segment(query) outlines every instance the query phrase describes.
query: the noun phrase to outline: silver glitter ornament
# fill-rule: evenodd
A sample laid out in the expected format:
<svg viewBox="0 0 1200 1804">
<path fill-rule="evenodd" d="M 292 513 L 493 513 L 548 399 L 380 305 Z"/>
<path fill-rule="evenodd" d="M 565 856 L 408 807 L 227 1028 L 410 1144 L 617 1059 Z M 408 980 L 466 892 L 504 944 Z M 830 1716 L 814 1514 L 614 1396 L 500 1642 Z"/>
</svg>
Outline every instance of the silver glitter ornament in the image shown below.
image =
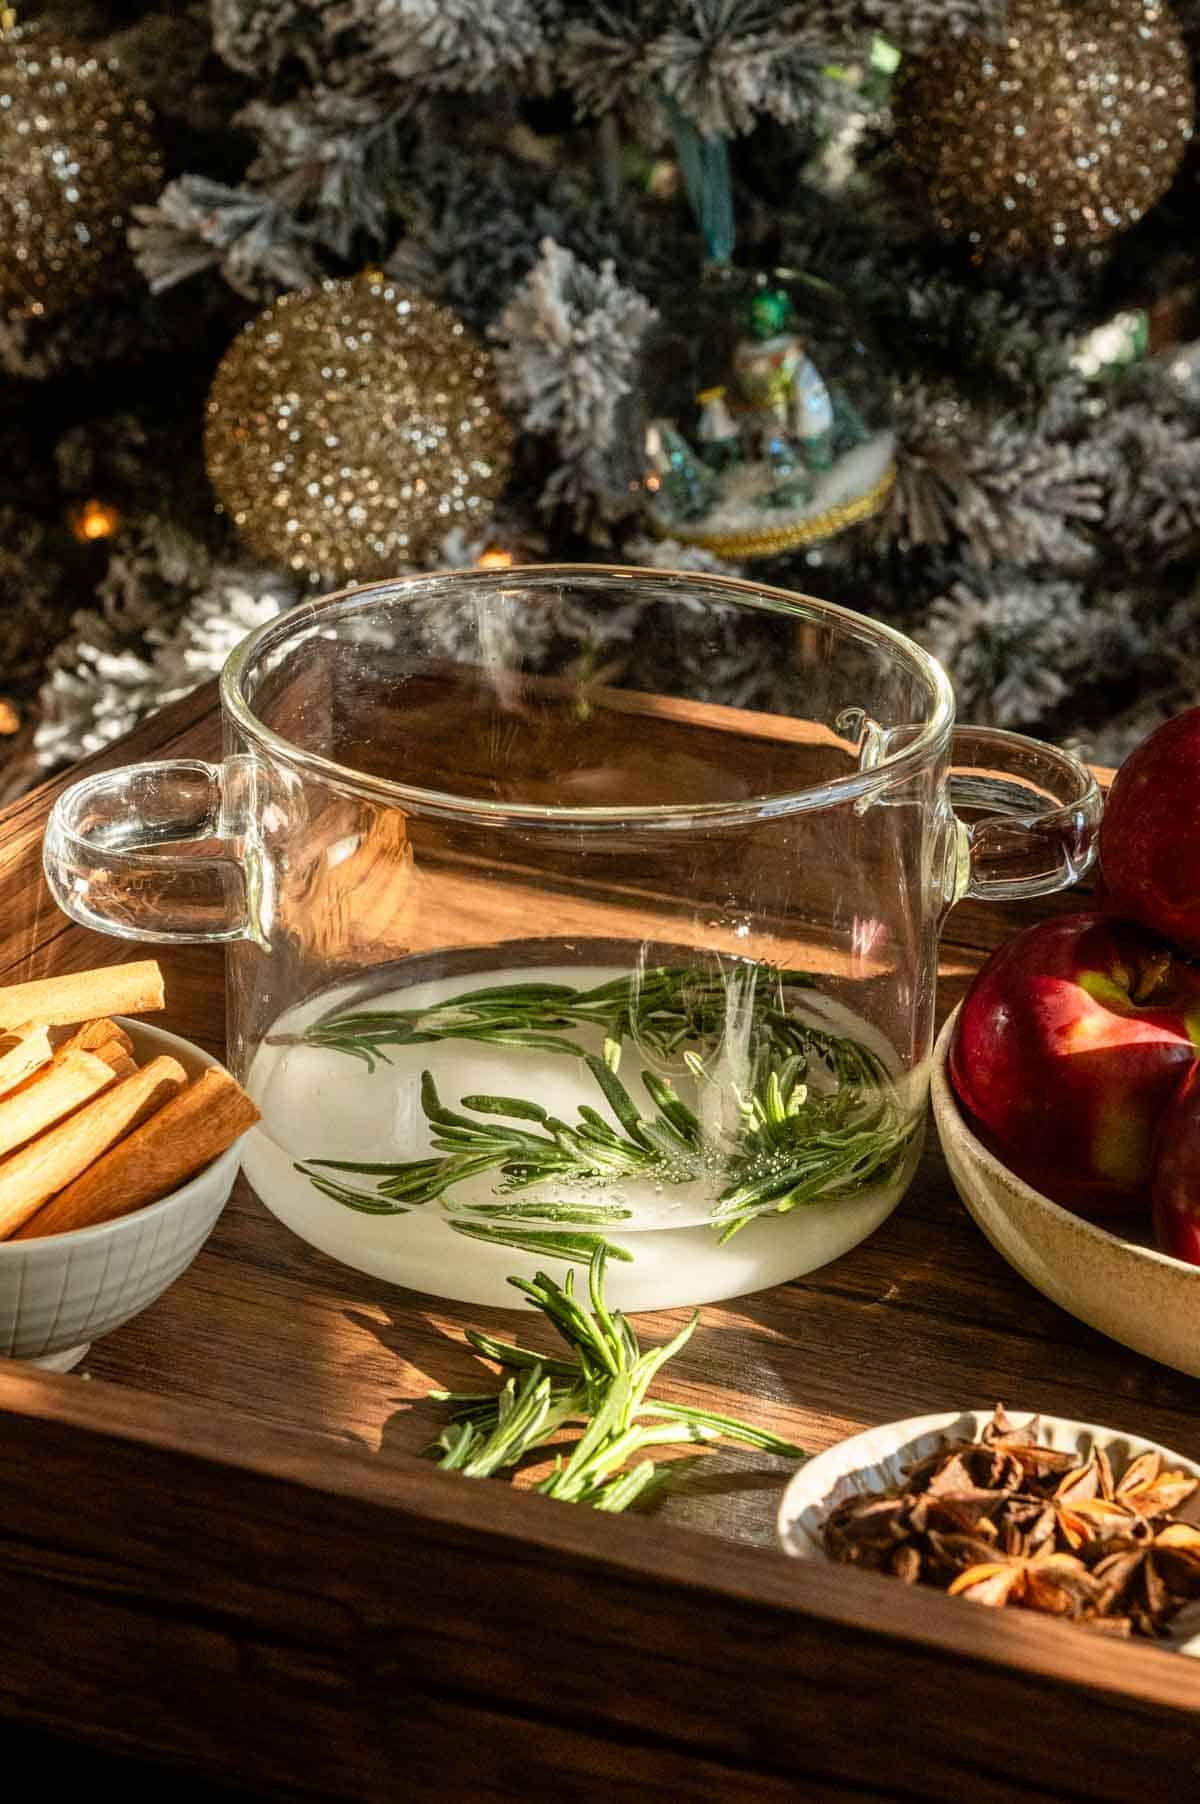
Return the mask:
<svg viewBox="0 0 1200 1804">
<path fill-rule="evenodd" d="M 315 578 L 367 579 L 385 576 L 417 557 L 454 527 L 483 527 L 508 476 L 513 435 L 500 401 L 490 355 L 451 311 L 372 273 L 286 294 L 261 314 L 236 338 L 218 368 L 208 399 L 204 450 L 212 486 L 247 542 L 264 557 Z"/>
<path fill-rule="evenodd" d="M 125 238 L 126 217 L 132 204 L 154 198 L 164 177 L 153 135 L 151 108 L 127 90 L 108 65 L 82 45 L 32 25 L 0 33 L 0 309 L 34 317 L 67 310 L 113 282 L 129 266 Z"/>
<path fill-rule="evenodd" d="M 1177 23 L 1163 0 L 1010 0 L 1006 27 L 993 41 L 978 35 L 944 39 L 901 65 L 893 95 L 896 141 L 923 179 L 934 211 L 945 231 L 965 234 L 982 250 L 1021 255 L 1077 249 L 1100 242 L 1135 224 L 1169 189 L 1194 130 L 1195 100 L 1189 54 Z"/>
</svg>

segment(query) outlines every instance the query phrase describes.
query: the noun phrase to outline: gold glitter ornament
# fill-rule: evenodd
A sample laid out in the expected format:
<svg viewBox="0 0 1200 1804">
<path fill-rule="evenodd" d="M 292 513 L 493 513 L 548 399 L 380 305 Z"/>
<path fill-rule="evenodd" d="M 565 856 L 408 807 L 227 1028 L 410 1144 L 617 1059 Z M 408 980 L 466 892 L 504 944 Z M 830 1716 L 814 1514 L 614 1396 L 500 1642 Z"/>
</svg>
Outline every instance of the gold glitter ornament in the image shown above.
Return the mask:
<svg viewBox="0 0 1200 1804">
<path fill-rule="evenodd" d="M 80 44 L 30 24 L 0 34 L 0 309 L 24 316 L 42 316 L 79 304 L 118 279 L 130 267 L 124 234 L 131 205 L 155 198 L 164 176 L 153 137 L 151 109 L 124 86 L 109 65 Z"/>
<path fill-rule="evenodd" d="M 368 579 L 387 575 L 418 556 L 454 526 L 485 525 L 510 469 L 512 430 L 502 409 L 490 354 L 451 311 L 372 273 L 284 295 L 247 326 L 224 354 L 206 404 L 205 460 L 214 489 L 250 546 L 270 560 L 316 577 Z"/>
<path fill-rule="evenodd" d="M 1024 255 L 1079 249 L 1102 241 L 1135 224 L 1170 188 L 1194 129 L 1195 99 L 1188 51 L 1176 21 L 1162 0 L 1010 0 L 1006 28 L 990 41 L 979 35 L 947 39 L 901 64 L 892 97 L 898 147 L 920 174 L 941 227 L 988 251 Z"/>
</svg>

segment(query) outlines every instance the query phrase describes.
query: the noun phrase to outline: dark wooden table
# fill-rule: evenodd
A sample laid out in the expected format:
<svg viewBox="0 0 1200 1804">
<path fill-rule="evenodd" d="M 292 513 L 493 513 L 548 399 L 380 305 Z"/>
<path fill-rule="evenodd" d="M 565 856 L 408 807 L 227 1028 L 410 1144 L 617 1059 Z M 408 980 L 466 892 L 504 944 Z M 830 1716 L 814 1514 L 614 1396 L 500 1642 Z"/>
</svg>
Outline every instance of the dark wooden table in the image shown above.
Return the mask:
<svg viewBox="0 0 1200 1804">
<path fill-rule="evenodd" d="M 57 1378 L 14 1363 L 0 1374 L 0 1719 L 16 1730 L 274 1795 L 336 1799 L 594 1797 L 778 1800 L 1111 1801 L 1200 1795 L 1200 1665 L 1013 1612 L 1001 1614 L 857 1573 L 784 1559 L 772 1541 L 784 1465 L 749 1453 L 714 1455 L 652 1519 L 601 1518 L 513 1490 L 440 1473 L 416 1458 L 437 1420 L 424 1393 L 478 1377 L 461 1332 L 490 1314 L 397 1290 L 338 1265 L 294 1239 L 242 1185 L 190 1272 L 141 1317 L 96 1345 L 78 1373 Z M 1200 1384 L 1117 1347 L 1049 1304 L 1014 1275 L 968 1220 L 932 1145 L 909 1197 L 869 1242 L 807 1279 L 704 1311 L 699 1331 L 666 1373 L 668 1393 L 769 1424 L 816 1451 L 873 1423 L 944 1408 L 1005 1403 L 1123 1426 L 1200 1459 Z M 53 907 L 40 876 L 40 835 L 57 782 L 0 813 L 0 981 L 9 982 L 127 957 L 126 948 L 73 927 Z M 224 1032 L 220 952 L 164 948 L 170 1007 L 164 1023 L 221 1052 Z M 161 713 L 92 766 L 158 755 L 219 756 L 214 694 L 207 689 Z M 963 905 L 952 914 L 943 946 L 940 1009 L 950 1009 L 985 952 L 1036 912 Z M 680 1315 L 640 1316 L 643 1340 L 666 1338 Z"/>
</svg>

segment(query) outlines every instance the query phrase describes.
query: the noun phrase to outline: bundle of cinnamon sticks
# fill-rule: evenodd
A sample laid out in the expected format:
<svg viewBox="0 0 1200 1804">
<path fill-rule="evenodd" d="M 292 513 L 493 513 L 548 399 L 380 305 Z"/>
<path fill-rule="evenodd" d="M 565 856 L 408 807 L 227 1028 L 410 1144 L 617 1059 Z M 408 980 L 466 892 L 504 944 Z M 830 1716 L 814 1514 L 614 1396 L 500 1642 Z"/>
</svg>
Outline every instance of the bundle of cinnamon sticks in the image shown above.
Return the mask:
<svg viewBox="0 0 1200 1804">
<path fill-rule="evenodd" d="M 114 1219 L 168 1195 L 211 1162 L 259 1118 L 257 1108 L 224 1069 L 209 1068 L 192 1081 L 175 1058 L 158 1055 L 139 1067 L 130 1037 L 112 1016 L 139 1016 L 164 1007 L 162 973 L 150 959 L 0 988 L 0 1240 L 39 1237 Z"/>
</svg>

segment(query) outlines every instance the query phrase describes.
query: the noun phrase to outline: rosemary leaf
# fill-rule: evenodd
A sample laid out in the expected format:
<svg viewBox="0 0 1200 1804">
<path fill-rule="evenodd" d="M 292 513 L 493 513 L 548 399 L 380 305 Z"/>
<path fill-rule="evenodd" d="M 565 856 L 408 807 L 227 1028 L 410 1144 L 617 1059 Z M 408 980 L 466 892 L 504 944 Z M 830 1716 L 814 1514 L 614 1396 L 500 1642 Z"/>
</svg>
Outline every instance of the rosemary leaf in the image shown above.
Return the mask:
<svg viewBox="0 0 1200 1804">
<path fill-rule="evenodd" d="M 506 1367 L 518 1368 L 541 1362 L 546 1371 L 556 1375 L 572 1377 L 577 1369 L 575 1363 L 562 1360 L 554 1360 L 533 1354 L 515 1344 L 500 1341 L 480 1330 L 468 1330 L 465 1337 L 472 1348 L 484 1358 Z"/>
<path fill-rule="evenodd" d="M 514 1226 L 454 1219 L 448 1224 L 454 1231 L 467 1237 L 494 1245 L 585 1265 L 590 1264 L 598 1246 L 606 1246 L 612 1257 L 625 1262 L 631 1262 L 634 1256 L 626 1250 L 595 1235 L 563 1233 L 559 1231 L 539 1232 Z"/>
<path fill-rule="evenodd" d="M 616 1513 L 626 1510 L 636 1502 L 646 1502 L 651 1491 L 665 1484 L 669 1469 L 648 1459 L 600 1487 L 589 1499 L 592 1508 L 602 1512 Z"/>
<path fill-rule="evenodd" d="M 610 1330 L 606 1335 L 591 1315 L 579 1305 L 573 1294 L 573 1273 L 568 1272 L 563 1285 L 544 1273 L 538 1273 L 533 1281 L 512 1277 L 508 1281 L 547 1316 L 570 1348 L 574 1350 L 586 1376 L 606 1374 L 614 1378 L 628 1361 L 627 1342 Z M 594 1252 L 589 1272 L 589 1291 L 594 1292 L 603 1283 L 603 1275 L 610 1249 L 602 1243 Z"/>
<path fill-rule="evenodd" d="M 591 1502 L 595 1494 L 625 1462 L 651 1447 L 714 1442 L 719 1438 L 715 1432 L 695 1425 L 684 1425 L 678 1428 L 666 1423 L 657 1427 L 632 1426 L 615 1435 L 610 1423 L 597 1429 L 598 1417 L 577 1445 L 569 1460 L 536 1488 L 543 1494 L 567 1502 Z M 589 1444 L 588 1435 L 596 1427 L 594 1438 Z"/>
<path fill-rule="evenodd" d="M 496 1221 L 501 1223 L 526 1221 L 583 1226 L 604 1226 L 631 1220 L 634 1214 L 633 1209 L 613 1203 L 578 1203 L 546 1202 L 489 1204 L 474 1202 L 458 1202 L 448 1199 L 445 1206 L 450 1213 L 468 1213 L 472 1218 L 485 1222 Z"/>
<path fill-rule="evenodd" d="M 660 1416 L 709 1428 L 722 1438 L 774 1454 L 803 1460 L 809 1456 L 798 1445 L 768 1431 L 725 1415 L 696 1409 L 688 1406 L 656 1400 L 646 1405 L 643 1413 Z"/>
<path fill-rule="evenodd" d="M 443 1429 L 437 1444 L 443 1455 L 439 1463 L 444 1470 L 461 1470 L 469 1459 L 473 1450 L 482 1443 L 484 1435 L 470 1422 L 456 1422 Z"/>
<path fill-rule="evenodd" d="M 546 1443 L 571 1417 L 579 1414 L 584 1405 L 582 1396 L 574 1392 L 555 1398 L 550 1382 L 535 1366 L 519 1380 L 510 1379 L 505 1388 L 505 1399 L 496 1428 L 485 1439 L 476 1429 L 476 1438 L 467 1458 L 457 1468 L 467 1477 L 488 1477 L 505 1468 L 517 1465 L 532 1450 Z"/>
<path fill-rule="evenodd" d="M 294 1169 L 307 1177 L 317 1191 L 342 1206 L 364 1214 L 387 1216 L 408 1213 L 407 1207 L 384 1198 L 380 1194 L 361 1191 L 325 1179 L 309 1170 L 302 1164 L 296 1163 Z"/>
</svg>

